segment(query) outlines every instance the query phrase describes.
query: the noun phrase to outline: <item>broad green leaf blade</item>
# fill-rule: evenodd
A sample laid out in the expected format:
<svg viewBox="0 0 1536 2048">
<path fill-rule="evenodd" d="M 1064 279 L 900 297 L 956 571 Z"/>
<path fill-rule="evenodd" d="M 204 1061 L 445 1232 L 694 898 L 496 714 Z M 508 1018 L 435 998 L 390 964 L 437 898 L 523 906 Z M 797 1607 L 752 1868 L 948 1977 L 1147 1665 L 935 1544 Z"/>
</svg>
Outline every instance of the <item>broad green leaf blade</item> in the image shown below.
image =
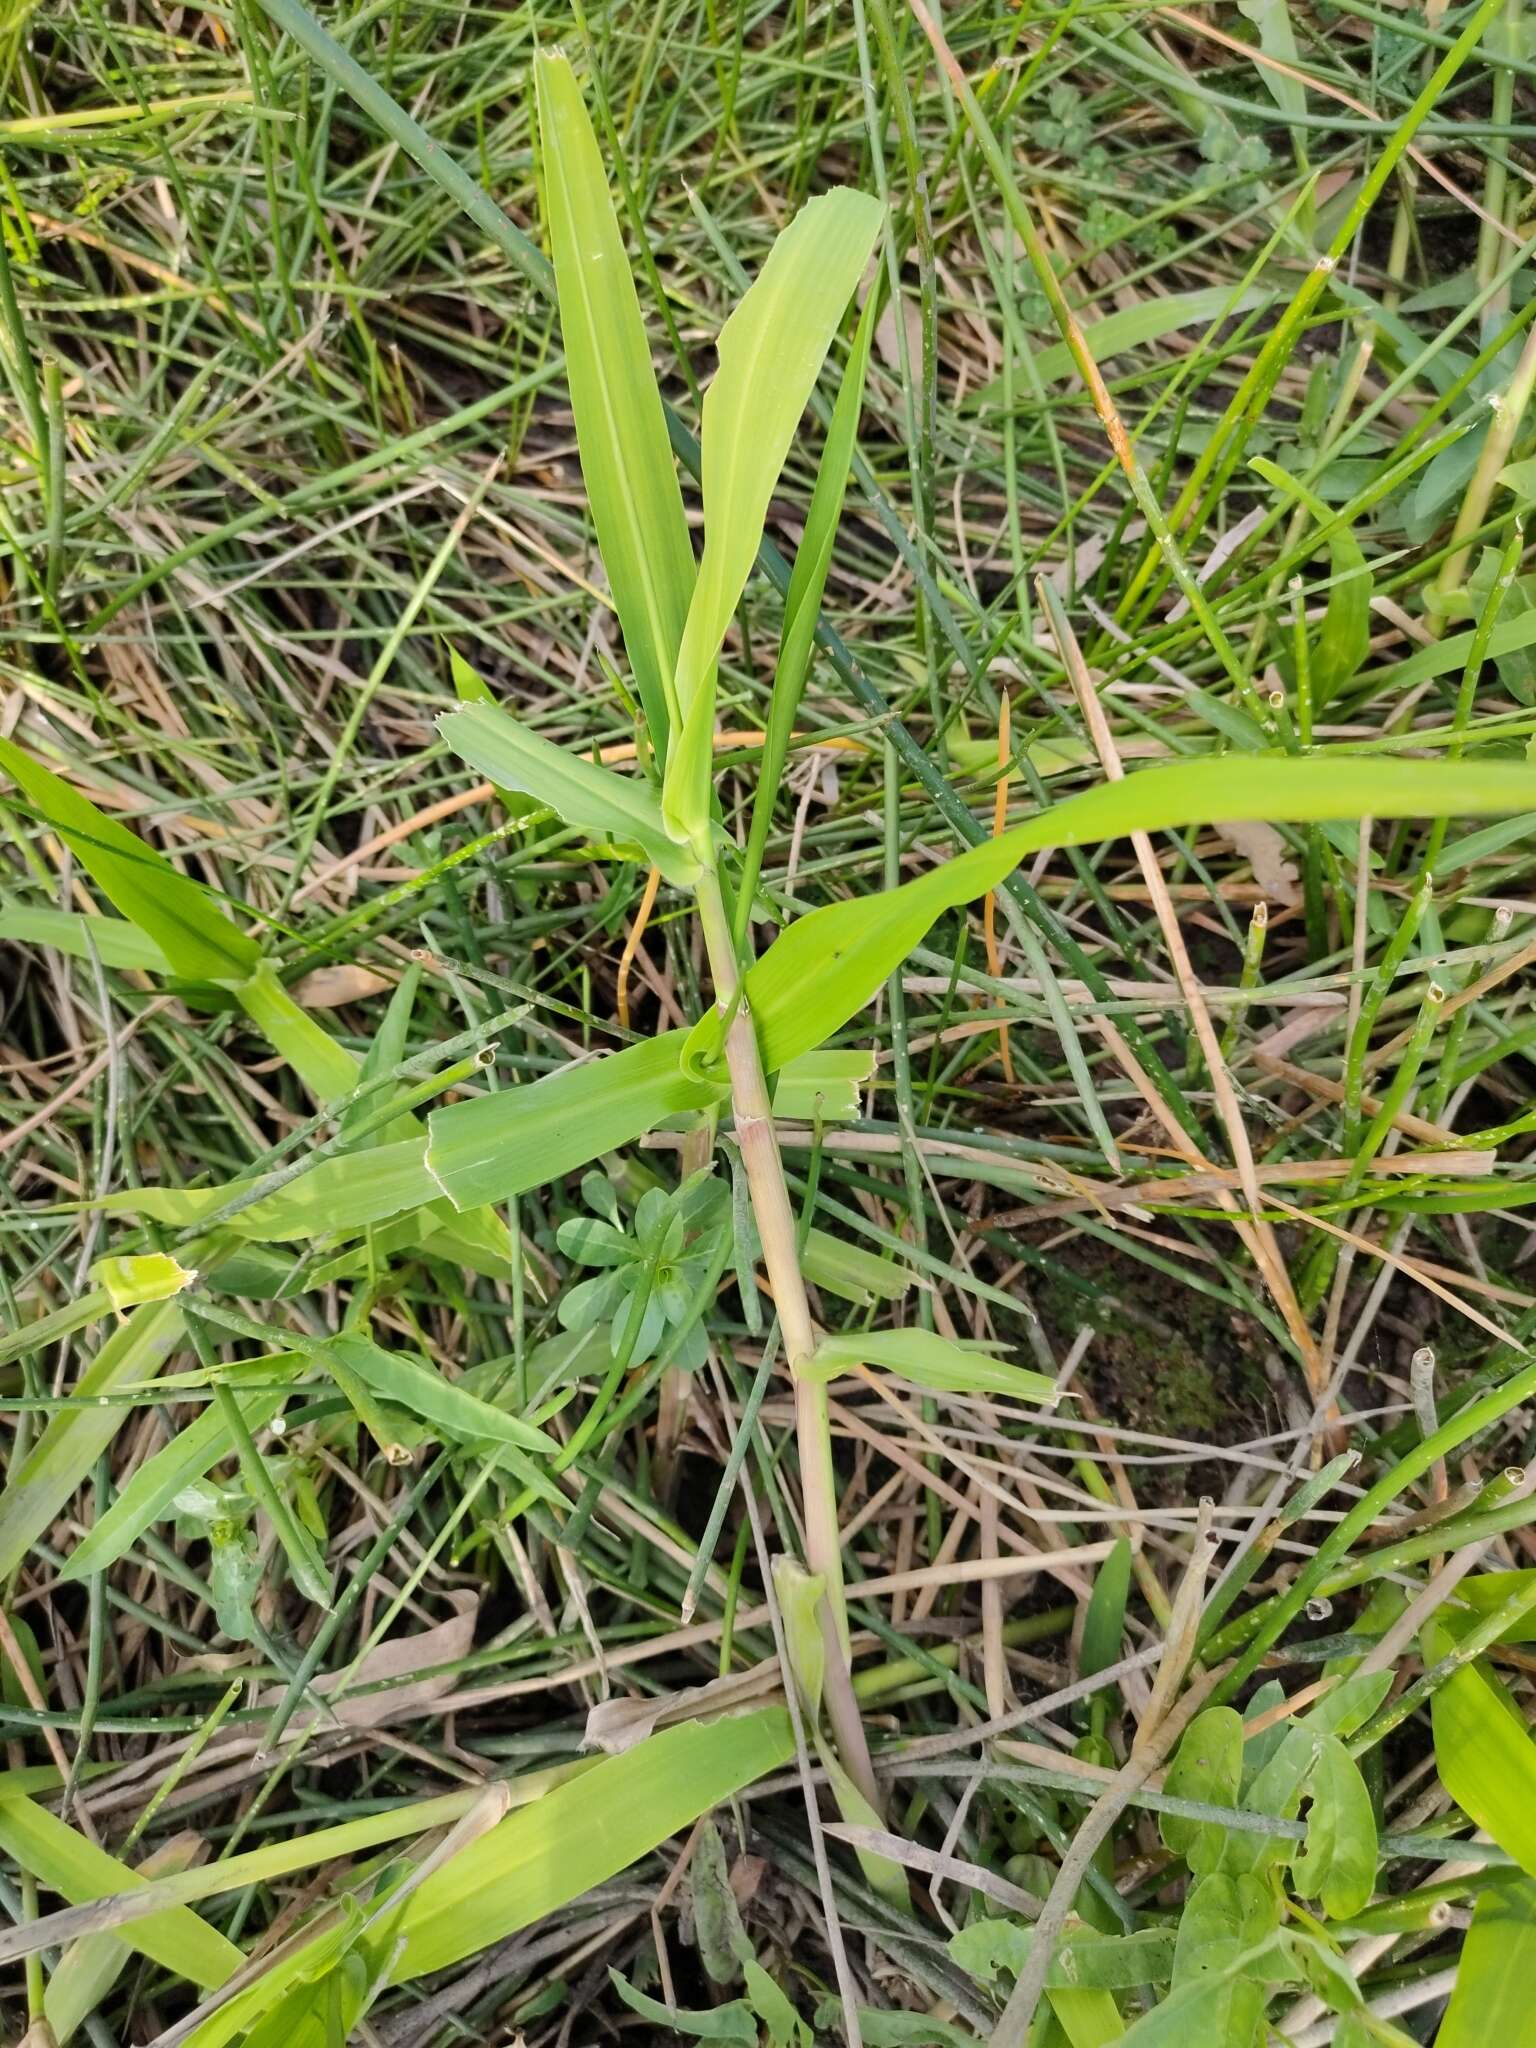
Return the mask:
<svg viewBox="0 0 1536 2048">
<path fill-rule="evenodd" d="M 677 661 L 676 692 L 682 735 L 667 764 L 663 807 L 674 836 L 696 841 L 706 828 L 714 704 L 714 671 L 721 644 L 757 553 L 773 491 L 833 336 L 874 247 L 883 214 L 878 200 L 841 187 L 810 201 L 775 241 L 757 277 L 723 326 L 718 341 L 719 368 L 705 395 L 702 422 L 702 487 L 706 538 Z"/>
<path fill-rule="evenodd" d="M 65 2047 L 83 2020 L 99 2009 L 131 1960 L 131 1950 L 111 1933 L 99 1933 L 72 1942 L 61 1957 L 46 1986 L 44 2012 L 59 2048 Z M 202 1850 L 199 1837 L 188 1833 L 173 1837 L 137 1865 L 139 1875 L 150 1881 L 181 1869 Z"/>
<path fill-rule="evenodd" d="M 554 1455 L 560 1447 L 545 1433 L 495 1407 L 447 1379 L 420 1360 L 403 1353 L 386 1351 L 368 1338 L 341 1333 L 317 1347 L 322 1355 L 338 1357 L 378 1397 L 395 1403 L 457 1440 L 468 1442 L 495 1442 L 540 1455 Z"/>
<path fill-rule="evenodd" d="M 174 971 L 162 948 L 149 935 L 127 920 L 7 904 L 0 908 L 0 940 L 51 948 L 76 958 L 89 960 L 93 949 L 105 966 L 168 975 Z"/>
<path fill-rule="evenodd" d="M 474 703 L 438 717 L 438 730 L 451 750 L 490 779 L 533 795 L 567 823 L 597 834 L 635 843 L 667 879 L 685 885 L 697 879 L 698 863 L 691 854 L 668 836 L 659 805 L 644 783 L 612 772 L 535 734 L 495 706 Z"/>
<path fill-rule="evenodd" d="M 72 786 L 9 741 L 0 738 L 0 762 L 50 828 L 62 838 L 116 908 L 156 944 L 176 973 L 196 981 L 240 980 L 257 966 L 260 949 L 220 909 L 211 892 L 179 872 L 163 855 L 103 813 Z"/>
<path fill-rule="evenodd" d="M 915 1384 L 941 1391 L 1008 1395 L 1031 1402 L 1053 1404 L 1059 1397 L 1055 1382 L 1046 1375 L 1012 1365 L 985 1352 L 921 1328 L 843 1333 L 822 1338 L 809 1371 L 825 1380 L 855 1365 L 871 1365 L 894 1371 Z"/>
<path fill-rule="evenodd" d="M 154 1522 L 170 1514 L 176 1496 L 235 1450 L 231 1431 L 216 1405 L 210 1403 L 201 1414 L 137 1469 L 112 1504 L 68 1556 L 61 1577 L 76 1580 L 107 1568 L 125 1553 Z M 237 1393 L 238 1405 L 252 1433 L 264 1427 L 283 1404 L 286 1392 Z M 273 1365 L 272 1376 L 277 1377 L 282 1367 Z"/>
<path fill-rule="evenodd" d="M 488 684 L 457 651 L 450 649 L 450 665 L 455 694 L 461 703 L 469 705 L 480 704 L 495 706 L 497 701 Z M 529 816 L 540 808 L 538 802 L 520 791 L 496 783 L 496 795 L 511 818 Z"/>
<path fill-rule="evenodd" d="M 392 1973 L 396 1982 L 439 1970 L 512 1934 L 622 1871 L 757 1778 L 784 1765 L 795 1752 L 788 1713 L 777 1706 L 703 1724 L 693 1721 L 650 1737 L 509 1817 L 425 1880 L 409 1898 L 398 1923 L 405 1945 Z"/>
<path fill-rule="evenodd" d="M 270 964 L 263 960 L 234 990 L 242 1009 L 292 1069 L 318 1104 L 327 1104 L 352 1091 L 357 1085 L 359 1061 L 294 1000 Z"/>
<path fill-rule="evenodd" d="M 569 385 L 583 472 L 597 537 L 651 739 L 659 760 L 668 753 L 674 670 L 696 572 L 678 479 L 629 261 L 612 206 L 604 164 L 571 67 L 561 53 L 537 55 L 534 66 L 545 198 Z"/>
<path fill-rule="evenodd" d="M 1536 1876 L 1536 1740 L 1502 1684 L 1482 1663 L 1458 1668 L 1431 1696 L 1431 1718 L 1436 1759 L 1442 1783 L 1454 1801 L 1508 1853 L 1528 1876 Z"/>
<path fill-rule="evenodd" d="M 679 1029 L 598 1059 L 572 1065 L 531 1084 L 461 1101 L 431 1113 L 426 1164 L 442 1192 L 460 1209 L 500 1202 L 556 1179 L 602 1154 L 632 1141 L 667 1118 L 708 1106 L 724 1098 L 724 1086 L 691 1078 L 680 1065 L 688 1033 Z"/>
<path fill-rule="evenodd" d="M 1437 2048 L 1511 2048 L 1530 2024 L 1532 1985 L 1536 1980 L 1536 1885 L 1526 1880 L 1486 1892 L 1479 1900 L 1459 1957 L 1455 1990 L 1435 2039 Z"/>
<path fill-rule="evenodd" d="M 667 2006 L 635 1988 L 617 1970 L 609 1969 L 609 1981 L 622 2002 L 662 2031 L 653 2037 L 660 2039 L 690 2038 L 720 2044 L 739 2044 L 739 2048 L 757 2048 L 761 2032 L 751 2008 L 741 1999 L 695 2012 Z"/>
<path fill-rule="evenodd" d="M 1222 755 L 1151 768 L 1072 797 L 899 888 L 826 906 L 793 923 L 749 972 L 745 984 L 767 1070 L 775 1070 L 819 1044 L 856 1014 L 944 912 L 997 887 L 1023 858 L 1049 847 L 1091 844 L 1136 832 L 1206 823 L 1215 819 L 1311 822 L 1357 817 L 1433 817 L 1536 810 L 1536 765 L 1481 761 L 1421 761 L 1320 752 L 1305 756 Z"/>
<path fill-rule="evenodd" d="M 862 1307 L 879 1300 L 899 1300 L 911 1289 L 911 1272 L 892 1258 L 881 1256 L 813 1227 L 808 1233 L 801 1260 L 806 1280 Z"/>
<path fill-rule="evenodd" d="M 1378 1846 L 1377 1830 L 1369 1792 L 1360 1772 L 1338 1736 L 1321 1737 L 1318 1755 L 1308 1782 L 1310 1797 L 1305 1845 L 1291 1863 L 1292 1876 L 1301 1897 L 1318 1897 L 1331 1918 L 1346 1919 L 1366 1907 L 1374 1891 Z"/>
<path fill-rule="evenodd" d="M 29 1799 L 0 1801 L 0 1846 L 19 1866 L 74 1904 L 144 1887 L 147 1880 Z M 175 1906 L 124 1927 L 120 1937 L 125 1943 L 181 1977 L 208 1988 L 224 1983 L 245 1961 L 243 1953 L 186 1906 Z"/>
<path fill-rule="evenodd" d="M 132 1311 L 108 1338 L 73 1388 L 74 1404 L 53 1414 L 20 1470 L 9 1475 L 0 1497 L 0 1578 L 6 1578 L 18 1568 L 30 1547 L 60 1514 L 117 1432 L 124 1412 L 115 1402 L 100 1407 L 99 1400 L 127 1384 L 154 1378 L 183 1337 L 182 1311 L 174 1299 Z"/>
<path fill-rule="evenodd" d="M 427 1138 L 420 1134 L 388 1144 L 324 1158 L 299 1176 L 235 1213 L 226 1226 L 237 1234 L 263 1243 L 346 1236 L 408 1211 L 442 1201 L 442 1191 L 425 1164 Z M 196 1225 L 251 1188 L 252 1180 L 240 1180 L 200 1189 L 153 1187 L 119 1190 L 90 1205 L 111 1214 L 139 1217 L 183 1227 Z"/>
<path fill-rule="evenodd" d="M 1128 1990 L 1169 1981 L 1173 1965 L 1174 1933 L 1168 1928 L 1147 1929 L 1128 1935 L 1112 1936 L 1082 1925 L 1070 1925 L 1054 1945 L 1046 1977 L 1046 1989 L 1078 1987 L 1101 1990 Z M 951 1958 L 970 1975 L 990 1984 L 1002 1967 L 1016 1975 L 1026 1966 L 1034 1943 L 1034 1929 L 1026 1924 L 997 1917 L 975 1920 L 950 1937 L 947 1946 Z"/>
<path fill-rule="evenodd" d="M 1119 1538 L 1097 1571 L 1083 1623 L 1079 1654 L 1079 1677 L 1087 1677 L 1109 1668 L 1121 1658 L 1124 1635 L 1125 1612 L 1132 1567 L 1131 1545 L 1127 1539 Z"/>
</svg>

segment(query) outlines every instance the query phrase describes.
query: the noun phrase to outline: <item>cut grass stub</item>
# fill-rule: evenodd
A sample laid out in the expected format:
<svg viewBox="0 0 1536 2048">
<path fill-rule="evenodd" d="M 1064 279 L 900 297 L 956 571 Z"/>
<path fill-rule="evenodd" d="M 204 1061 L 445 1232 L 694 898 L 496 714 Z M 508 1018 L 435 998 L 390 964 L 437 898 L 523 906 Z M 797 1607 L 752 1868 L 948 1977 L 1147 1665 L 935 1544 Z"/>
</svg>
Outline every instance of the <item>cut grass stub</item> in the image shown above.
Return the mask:
<svg viewBox="0 0 1536 2048">
<path fill-rule="evenodd" d="M 313 2048 L 634 2039 L 1353 2048 L 1525 2038 L 1536 1879 L 1530 1202 L 1536 792 L 1529 38 L 1521 0 L 1427 10 L 864 5 L 849 12 L 312 10 L 300 0 L 148 15 L 66 0 L 5 22 L 0 348 L 5 430 L 0 665 L 0 1722 L 0 2033 L 34 2047 Z"/>
</svg>

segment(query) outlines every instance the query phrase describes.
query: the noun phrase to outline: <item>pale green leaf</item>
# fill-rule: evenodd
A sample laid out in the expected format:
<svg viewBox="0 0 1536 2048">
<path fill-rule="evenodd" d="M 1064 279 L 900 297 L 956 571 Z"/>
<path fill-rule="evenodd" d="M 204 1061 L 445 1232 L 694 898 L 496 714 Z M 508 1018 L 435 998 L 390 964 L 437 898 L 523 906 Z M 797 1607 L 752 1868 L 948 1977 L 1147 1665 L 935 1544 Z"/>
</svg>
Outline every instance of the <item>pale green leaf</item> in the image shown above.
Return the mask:
<svg viewBox="0 0 1536 2048">
<path fill-rule="evenodd" d="M 450 669 L 456 697 L 463 705 L 481 704 L 493 706 L 498 702 L 490 687 L 472 666 L 456 650 L 450 649 Z M 510 817 L 519 818 L 528 816 L 540 810 L 539 802 L 520 791 L 496 783 L 494 792 Z"/>
<path fill-rule="evenodd" d="M 1431 1719 L 1436 1760 L 1441 1780 L 1451 1797 L 1530 1876 L 1536 1876 L 1536 1741 L 1502 1683 L 1480 1662 L 1459 1667 L 1431 1696 Z M 1436 1635 L 1442 1646 L 1450 1639 Z"/>
<path fill-rule="evenodd" d="M 489 778 L 534 796 L 571 826 L 624 842 L 633 842 L 667 879 L 685 885 L 697 879 L 698 863 L 691 853 L 668 836 L 657 800 L 644 782 L 616 773 L 539 736 L 494 705 L 472 704 L 438 718 L 438 731 L 456 754 Z"/>
<path fill-rule="evenodd" d="M 940 915 L 997 887 L 1023 858 L 1050 847 L 1086 845 L 1136 832 L 1199 824 L 1215 819 L 1307 822 L 1356 817 L 1435 817 L 1536 809 L 1536 766 L 1498 761 L 1429 761 L 1361 756 L 1335 751 L 1295 757 L 1235 754 L 1189 760 L 1141 771 L 1068 799 L 995 839 L 982 843 L 897 889 L 840 901 L 796 920 L 745 977 L 765 1066 L 773 1071 L 819 1044 L 856 1014 L 907 957 Z"/>
<path fill-rule="evenodd" d="M 1169 1980 L 1173 1965 L 1174 1935 L 1170 1929 L 1147 1929 L 1128 1935 L 1109 1935 L 1085 1926 L 1070 1926 L 1055 1943 L 1046 1976 L 1046 1988 L 1128 1990 Z M 1035 1931 L 1026 1923 L 1000 1918 L 980 1918 L 950 1937 L 947 1947 L 952 1958 L 962 1969 L 982 1982 L 991 1983 L 1002 1968 L 1016 1975 L 1025 1967 L 1033 1947 Z"/>
<path fill-rule="evenodd" d="M 1437 2048 L 1512 2048 L 1529 2025 L 1533 1985 L 1536 1981 L 1536 1884 L 1523 1880 L 1485 1892 L 1479 1900 L 1459 1956 L 1455 1989 L 1435 2039 Z"/>
<path fill-rule="evenodd" d="M 1046 1375 L 1016 1366 L 983 1350 L 918 1327 L 900 1330 L 839 1333 L 822 1338 L 808 1370 L 812 1376 L 826 1381 L 855 1366 L 877 1366 L 897 1373 L 917 1385 L 940 1391 L 1008 1395 L 1034 1403 L 1053 1404 L 1059 1397 L 1055 1382 Z"/>
<path fill-rule="evenodd" d="M 52 1416 L 19 1471 L 12 1472 L 0 1496 L 0 1578 L 8 1577 L 19 1567 L 31 1546 L 60 1514 L 116 1434 L 124 1412 L 114 1401 L 100 1402 L 121 1387 L 153 1379 L 182 1339 L 184 1327 L 181 1310 L 174 1299 L 136 1309 L 113 1331 L 72 1389 L 73 1402 Z"/>
<path fill-rule="evenodd" d="M 695 2012 L 668 2006 L 633 1987 L 617 1970 L 609 1969 L 609 1980 L 622 2003 L 663 2031 L 657 2038 L 688 2038 L 723 2044 L 739 2044 L 739 2048 L 757 2048 L 760 2031 L 752 2010 L 743 1999 Z"/>
<path fill-rule="evenodd" d="M 266 1243 L 349 1235 L 413 1209 L 441 1201 L 442 1191 L 425 1164 L 427 1136 L 421 1134 L 350 1154 L 334 1154 L 235 1213 L 226 1227 L 243 1237 Z M 196 1225 L 248 1191 L 254 1181 L 247 1179 L 196 1189 L 151 1187 L 120 1189 L 91 1205 L 108 1213 L 143 1218 L 182 1227 Z"/>
<path fill-rule="evenodd" d="M 559 51 L 537 55 L 534 66 L 544 188 L 567 374 L 584 478 L 596 533 L 652 743 L 660 760 L 668 751 L 673 674 L 696 571 L 677 475 L 627 252 L 614 214 L 604 163 L 570 65 Z"/>
<path fill-rule="evenodd" d="M 155 943 L 175 972 L 193 980 L 241 980 L 253 971 L 260 955 L 256 944 L 227 917 L 210 891 L 179 872 L 168 860 L 12 742 L 0 738 L 0 766 L 10 774 L 40 817 L 67 845 L 117 909 Z"/>
<path fill-rule="evenodd" d="M 103 1257 L 90 1267 L 90 1279 L 106 1292 L 113 1308 L 121 1313 L 138 1306 L 171 1298 L 195 1282 L 198 1276 L 167 1254 L 150 1254 Z"/>
<path fill-rule="evenodd" d="M 529 1452 L 554 1455 L 560 1447 L 543 1432 L 471 1394 L 422 1361 L 404 1353 L 387 1351 L 366 1337 L 343 1333 L 314 1348 L 326 1361 L 335 1356 L 379 1398 L 393 1402 L 457 1440 L 469 1442 L 495 1442 Z"/>
<path fill-rule="evenodd" d="M 873 196 L 840 187 L 808 202 L 776 240 L 759 273 L 725 323 L 718 338 L 719 366 L 703 401 L 701 478 L 705 527 L 704 546 L 677 660 L 676 691 L 682 734 L 667 763 L 664 808 L 674 835 L 696 842 L 706 827 L 714 711 L 714 672 L 719 650 L 759 548 L 770 498 L 838 324 L 874 248 L 883 213 Z"/>
<path fill-rule="evenodd" d="M 44 2012 L 59 2048 L 63 2048 L 84 2019 L 100 2007 L 131 1960 L 131 1949 L 111 1933 L 98 1933 L 73 1941 L 61 1956 L 46 1985 Z M 187 1833 L 172 1838 L 137 1864 L 138 1874 L 149 1882 L 183 1869 L 204 1850 L 200 1837 Z"/>
<path fill-rule="evenodd" d="M 689 1033 L 679 1029 L 598 1059 L 572 1064 L 532 1084 L 470 1098 L 431 1113 L 426 1164 L 441 1189 L 459 1210 L 499 1202 L 551 1181 L 636 1138 L 669 1117 L 701 1109 L 724 1098 L 724 1085 L 695 1079 L 683 1071 L 680 1058 Z"/>
<path fill-rule="evenodd" d="M 757 1778 L 781 1767 L 795 1754 L 788 1713 L 780 1706 L 706 1722 L 692 1721 L 659 1733 L 608 1759 L 504 1820 L 423 1881 L 403 1907 L 398 1927 L 405 1946 L 392 1971 L 396 1982 L 436 1971 L 494 1944 L 618 1874 Z"/>
<path fill-rule="evenodd" d="M 89 960 L 93 950 L 105 966 L 168 975 L 174 971 L 162 948 L 149 935 L 125 919 L 104 917 L 9 904 L 0 907 L 0 940 L 51 948 L 75 958 Z"/>
<path fill-rule="evenodd" d="M 74 1905 L 145 1886 L 147 1880 L 29 1799 L 0 1801 L 0 1847 L 23 1869 Z M 205 1987 L 221 1985 L 244 1963 L 243 1953 L 186 1906 L 174 1906 L 123 1927 L 120 1938 L 128 1945 L 183 1978 Z"/>
<path fill-rule="evenodd" d="M 1165 1788 L 1170 1796 L 1216 1806 L 1236 1807 L 1243 1765 L 1243 1724 L 1239 1713 L 1227 1706 L 1218 1706 L 1199 1713 L 1186 1730 L 1166 1777 Z M 1187 1857 L 1195 1870 L 1210 1869 L 1223 1832 L 1217 1825 L 1170 1814 L 1159 1815 L 1158 1826 L 1167 1847 L 1175 1854 Z"/>
<path fill-rule="evenodd" d="M 1163 339 L 1168 335 L 1194 326 L 1207 326 L 1268 305 L 1275 296 L 1273 290 L 1255 285 L 1239 290 L 1220 285 L 1185 292 L 1146 296 L 1130 306 L 1083 325 L 1082 336 L 1094 361 L 1101 363 L 1126 352 Z M 1035 355 L 1035 368 L 1042 384 L 1076 374 L 1075 358 L 1067 343 L 1058 341 Z M 1000 378 L 978 390 L 972 403 L 983 406 L 1001 404 L 1006 387 Z"/>
<path fill-rule="evenodd" d="M 860 1306 L 899 1299 L 911 1289 L 911 1272 L 892 1257 L 877 1254 L 813 1227 L 808 1233 L 801 1260 L 806 1280 Z"/>
<path fill-rule="evenodd" d="M 68 1555 L 61 1576 L 66 1579 L 80 1579 L 111 1566 L 156 1521 L 169 1515 L 178 1494 L 235 1451 L 231 1431 L 217 1405 L 211 1402 L 195 1420 L 172 1435 L 169 1442 L 137 1468 L 107 1510 Z M 236 1400 L 247 1425 L 253 1433 L 266 1426 L 287 1398 L 282 1388 L 270 1392 L 237 1393 Z M 294 1368 L 269 1361 L 271 1379 Z"/>
</svg>

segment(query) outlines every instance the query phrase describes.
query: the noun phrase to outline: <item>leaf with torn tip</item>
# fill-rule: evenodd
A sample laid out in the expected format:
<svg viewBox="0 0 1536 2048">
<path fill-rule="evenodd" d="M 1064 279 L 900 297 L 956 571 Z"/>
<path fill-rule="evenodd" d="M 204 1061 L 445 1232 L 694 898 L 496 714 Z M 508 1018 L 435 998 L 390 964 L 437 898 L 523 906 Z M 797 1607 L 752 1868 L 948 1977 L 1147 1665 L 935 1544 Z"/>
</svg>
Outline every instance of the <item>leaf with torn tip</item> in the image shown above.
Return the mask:
<svg viewBox="0 0 1536 2048">
<path fill-rule="evenodd" d="M 105 1290 L 114 1310 L 122 1313 L 134 1307 L 171 1298 L 196 1283 L 197 1271 L 185 1268 L 169 1254 L 153 1253 L 136 1255 L 103 1257 L 90 1266 L 90 1277 L 95 1284 Z"/>
</svg>

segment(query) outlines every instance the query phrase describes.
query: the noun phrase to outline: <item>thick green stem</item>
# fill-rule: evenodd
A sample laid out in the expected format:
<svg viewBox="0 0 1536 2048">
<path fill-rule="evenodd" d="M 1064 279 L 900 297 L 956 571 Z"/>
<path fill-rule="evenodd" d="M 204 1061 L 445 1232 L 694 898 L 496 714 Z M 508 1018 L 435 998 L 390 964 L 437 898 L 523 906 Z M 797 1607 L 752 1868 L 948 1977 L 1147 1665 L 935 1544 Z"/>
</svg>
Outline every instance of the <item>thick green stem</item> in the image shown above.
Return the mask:
<svg viewBox="0 0 1536 2048">
<path fill-rule="evenodd" d="M 759 1239 L 795 1389 L 797 1435 L 805 1525 L 806 1565 L 826 1585 L 821 1611 L 826 1650 L 825 1705 L 841 1761 L 862 1795 L 877 1812 L 882 1810 L 851 1677 L 839 1522 L 826 1389 L 803 1373 L 816 1349 L 816 1336 L 798 1256 L 796 1221 L 788 1191 L 755 1030 L 742 993 L 738 961 L 717 875 L 707 870 L 697 887 L 698 906 L 718 1004 L 724 1012 L 734 1008 L 726 1039 L 735 1132 L 746 1174 Z"/>
</svg>

